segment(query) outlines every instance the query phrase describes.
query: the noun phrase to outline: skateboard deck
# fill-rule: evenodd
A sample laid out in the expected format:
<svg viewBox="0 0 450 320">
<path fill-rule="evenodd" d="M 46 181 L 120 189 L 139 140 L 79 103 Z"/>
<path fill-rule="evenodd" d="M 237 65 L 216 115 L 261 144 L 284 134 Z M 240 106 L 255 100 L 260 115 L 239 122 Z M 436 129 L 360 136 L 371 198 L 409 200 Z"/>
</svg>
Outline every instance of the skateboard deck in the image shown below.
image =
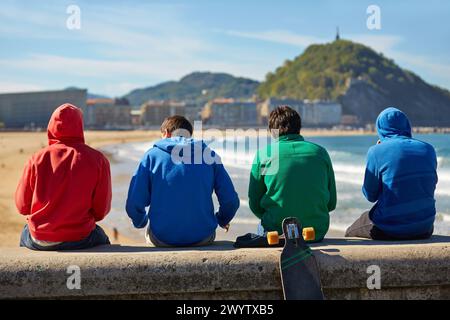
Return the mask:
<svg viewBox="0 0 450 320">
<path fill-rule="evenodd" d="M 269 238 L 265 235 L 259 235 L 252 233 L 248 233 L 244 235 L 237 238 L 233 246 L 236 248 L 266 248 L 275 246 L 278 247 L 283 247 L 284 245 L 284 238 L 280 237 L 277 243 L 276 244 L 270 243 L 269 242 Z"/>
<path fill-rule="evenodd" d="M 306 243 L 300 231 L 302 229 L 301 225 L 296 218 L 286 218 L 283 222 L 283 229 L 285 241 L 284 247 L 281 254 L 280 263 L 281 278 L 284 296 L 285 300 L 323 300 L 324 298 L 322 290 L 320 276 L 316 260 L 310 248 Z"/>
</svg>

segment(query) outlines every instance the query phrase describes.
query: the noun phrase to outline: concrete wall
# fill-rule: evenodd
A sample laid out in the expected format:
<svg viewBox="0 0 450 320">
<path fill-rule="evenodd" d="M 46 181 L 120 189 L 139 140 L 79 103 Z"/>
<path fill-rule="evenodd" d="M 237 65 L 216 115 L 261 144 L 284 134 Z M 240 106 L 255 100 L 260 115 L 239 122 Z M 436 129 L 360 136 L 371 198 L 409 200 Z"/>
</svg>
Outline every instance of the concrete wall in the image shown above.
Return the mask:
<svg viewBox="0 0 450 320">
<path fill-rule="evenodd" d="M 281 299 L 282 295 L 278 262 L 281 249 L 234 249 L 230 243 L 222 242 L 208 248 L 170 250 L 135 246 L 128 247 L 114 246 L 97 248 L 81 252 L 32 252 L 25 249 L 0 249 L 0 298 L 85 298 L 194 299 Z M 450 237 L 436 237 L 428 242 L 388 243 L 358 240 L 329 239 L 319 245 L 314 246 L 326 299 L 450 299 Z M 378 265 L 381 270 L 381 290 L 367 290 L 367 268 L 371 265 Z M 69 265 L 78 265 L 81 271 L 81 290 L 69 290 L 66 285 Z"/>
<path fill-rule="evenodd" d="M 3 122 L 6 128 L 17 128 L 21 129 L 25 127 L 46 128 L 51 115 L 56 108 L 65 103 L 70 103 L 75 105 L 85 111 L 87 95 L 87 90 L 75 89 L 69 90 L 35 92 L 0 94 L 0 122 Z"/>
</svg>

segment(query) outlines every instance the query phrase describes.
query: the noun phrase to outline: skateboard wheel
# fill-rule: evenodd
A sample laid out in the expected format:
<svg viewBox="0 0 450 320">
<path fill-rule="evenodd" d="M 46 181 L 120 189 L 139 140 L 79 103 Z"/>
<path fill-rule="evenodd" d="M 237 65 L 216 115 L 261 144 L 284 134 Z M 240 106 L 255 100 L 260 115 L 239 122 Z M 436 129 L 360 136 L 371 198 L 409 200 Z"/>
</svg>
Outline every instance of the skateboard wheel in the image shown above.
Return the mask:
<svg viewBox="0 0 450 320">
<path fill-rule="evenodd" d="M 279 242 L 279 236 L 277 231 L 267 232 L 267 240 L 269 245 L 277 245 Z"/>
<path fill-rule="evenodd" d="M 305 227 L 307 228 L 303 228 L 303 232 L 302 232 L 304 240 L 306 241 L 310 241 L 315 240 L 315 231 L 313 227 Z"/>
</svg>

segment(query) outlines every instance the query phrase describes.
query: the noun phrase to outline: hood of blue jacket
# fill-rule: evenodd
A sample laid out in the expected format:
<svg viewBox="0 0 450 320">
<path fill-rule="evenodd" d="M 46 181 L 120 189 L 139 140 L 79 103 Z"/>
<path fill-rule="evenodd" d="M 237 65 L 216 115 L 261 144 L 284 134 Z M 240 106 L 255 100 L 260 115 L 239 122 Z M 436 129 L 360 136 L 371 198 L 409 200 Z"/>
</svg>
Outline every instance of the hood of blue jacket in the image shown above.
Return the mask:
<svg viewBox="0 0 450 320">
<path fill-rule="evenodd" d="M 184 151 L 189 150 L 192 154 L 196 150 L 203 151 L 207 146 L 203 141 L 199 140 L 195 140 L 192 138 L 187 138 L 179 136 L 177 137 L 166 138 L 156 142 L 154 146 L 161 150 L 171 154 L 174 148 L 177 147 L 180 156 L 183 156 Z"/>
<path fill-rule="evenodd" d="M 387 138 L 398 137 L 412 137 L 411 130 L 411 126 L 408 118 L 403 112 L 398 109 L 393 107 L 389 107 L 380 113 L 376 121 L 376 125 L 379 138 L 383 140 Z"/>
</svg>

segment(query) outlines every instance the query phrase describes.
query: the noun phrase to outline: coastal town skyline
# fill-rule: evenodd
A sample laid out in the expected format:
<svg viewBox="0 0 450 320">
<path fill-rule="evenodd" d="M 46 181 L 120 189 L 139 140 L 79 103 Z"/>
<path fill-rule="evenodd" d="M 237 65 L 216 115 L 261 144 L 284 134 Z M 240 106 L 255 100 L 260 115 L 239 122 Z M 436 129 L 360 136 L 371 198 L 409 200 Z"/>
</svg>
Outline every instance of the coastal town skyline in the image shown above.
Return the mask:
<svg viewBox="0 0 450 320">
<path fill-rule="evenodd" d="M 87 88 L 92 92 L 109 96 L 121 96 L 136 88 L 146 87 L 170 80 L 176 80 L 193 71 L 224 72 L 261 81 L 286 59 L 292 59 L 302 53 L 309 44 L 330 42 L 334 40 L 336 25 L 340 28 L 342 38 L 362 43 L 391 58 L 402 67 L 411 70 L 428 82 L 446 88 L 450 88 L 450 58 L 446 54 L 449 50 L 449 31 L 440 25 L 450 10 L 450 5 L 439 3 L 440 11 L 433 6 L 415 1 L 400 3 L 376 2 L 381 10 L 382 26 L 380 30 L 368 30 L 366 25 L 368 1 L 338 4 L 327 1 L 313 5 L 286 1 L 277 6 L 251 1 L 241 4 L 233 1 L 223 4 L 200 1 L 193 3 L 178 1 L 155 1 L 145 4 L 133 1 L 116 3 L 107 6 L 80 1 L 53 1 L 37 4 L 26 1 L 5 1 L 0 9 L 2 23 L 0 39 L 4 48 L 0 54 L 0 63 L 3 72 L 0 76 L 0 93 L 60 89 L 72 86 Z M 81 28 L 77 30 L 66 29 L 67 7 L 72 4 L 78 5 L 81 12 Z"/>
</svg>

